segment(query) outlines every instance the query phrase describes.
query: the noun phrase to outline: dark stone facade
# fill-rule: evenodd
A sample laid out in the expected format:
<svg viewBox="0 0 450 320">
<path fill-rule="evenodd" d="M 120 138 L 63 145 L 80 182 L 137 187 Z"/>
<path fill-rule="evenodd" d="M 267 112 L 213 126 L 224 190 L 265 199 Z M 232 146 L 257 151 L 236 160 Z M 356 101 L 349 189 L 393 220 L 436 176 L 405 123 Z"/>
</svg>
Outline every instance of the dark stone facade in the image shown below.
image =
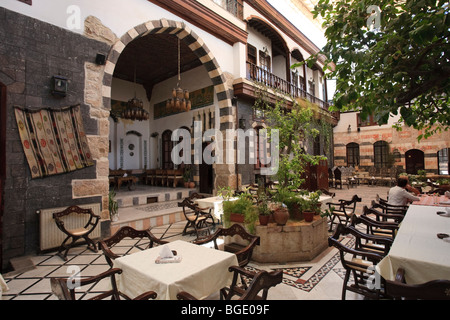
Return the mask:
<svg viewBox="0 0 450 320">
<path fill-rule="evenodd" d="M 103 43 L 89 39 L 81 35 L 5 9 L 0 7 L 0 83 L 6 86 L 6 172 L 4 190 L 4 202 L 1 265 L 4 272 L 8 267 L 8 263 L 11 258 L 36 253 L 39 248 L 39 218 L 35 210 L 96 202 L 101 202 L 101 197 L 72 199 L 72 179 L 96 179 L 96 167 L 94 166 L 70 173 L 39 179 L 31 179 L 30 171 L 21 144 L 13 109 L 15 105 L 35 109 L 46 107 L 55 109 L 77 104 L 81 104 L 85 129 L 88 135 L 98 135 L 97 121 L 89 116 L 89 107 L 84 104 L 85 76 L 85 62 L 95 62 L 96 53 L 107 53 L 111 47 Z M 51 79 L 55 74 L 69 78 L 69 88 L 67 96 L 63 98 L 54 97 L 50 92 Z"/>
</svg>

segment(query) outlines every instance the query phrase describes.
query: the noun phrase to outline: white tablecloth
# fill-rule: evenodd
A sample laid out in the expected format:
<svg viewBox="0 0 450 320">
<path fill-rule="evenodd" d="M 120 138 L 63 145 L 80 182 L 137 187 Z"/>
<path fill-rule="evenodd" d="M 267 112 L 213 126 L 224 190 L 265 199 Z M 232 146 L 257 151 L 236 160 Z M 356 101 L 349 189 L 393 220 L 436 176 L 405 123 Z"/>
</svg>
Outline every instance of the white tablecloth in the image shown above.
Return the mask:
<svg viewBox="0 0 450 320">
<path fill-rule="evenodd" d="M 405 268 L 405 276 L 407 284 L 418 284 L 437 279 L 446 279 L 450 280 L 450 238 L 444 239 L 439 239 L 436 233 L 445 233 L 450 234 L 450 217 L 443 217 L 436 214 L 437 211 L 446 211 L 446 207 L 432 206 L 410 205 L 405 217 L 402 222 L 393 244 L 388 255 L 377 265 L 377 270 L 382 277 L 386 279 L 394 280 L 398 268 Z"/>
<path fill-rule="evenodd" d="M 177 255 L 182 256 L 182 261 L 179 263 L 156 264 L 155 261 L 161 251 L 161 247 L 156 247 L 119 258 L 114 261 L 114 267 L 123 269 L 123 273 L 117 277 L 118 288 L 122 292 L 132 298 L 147 291 L 154 290 L 157 294 L 157 299 L 164 300 L 176 300 L 176 294 L 181 291 L 187 291 L 198 299 L 202 299 L 213 293 L 217 292 L 222 288 L 230 285 L 232 281 L 232 273 L 228 271 L 229 266 L 239 265 L 235 254 L 209 248 L 189 243 L 181 240 L 177 240 L 168 244 L 169 248 L 177 251 Z"/>
</svg>

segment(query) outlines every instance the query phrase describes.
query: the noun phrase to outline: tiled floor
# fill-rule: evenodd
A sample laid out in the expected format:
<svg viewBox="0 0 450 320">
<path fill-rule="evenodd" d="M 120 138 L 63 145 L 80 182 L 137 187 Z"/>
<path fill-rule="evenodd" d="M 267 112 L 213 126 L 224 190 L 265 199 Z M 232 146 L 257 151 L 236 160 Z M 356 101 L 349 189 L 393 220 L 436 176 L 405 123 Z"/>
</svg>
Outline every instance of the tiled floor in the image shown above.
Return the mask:
<svg viewBox="0 0 450 320">
<path fill-rule="evenodd" d="M 84 245 L 70 250 L 68 262 L 62 261 L 60 257 L 52 253 L 28 257 L 34 266 L 31 270 L 20 273 L 12 272 L 3 276 L 10 290 L 3 293 L 2 300 L 55 300 L 50 287 L 50 277 L 67 277 L 73 275 L 75 271 L 80 271 L 83 277 L 95 275 L 107 270 L 109 267 L 101 252 L 95 253 L 89 250 Z M 249 267 L 266 270 L 284 268 L 284 279 L 282 283 L 269 291 L 269 300 L 335 300 L 340 299 L 343 280 L 343 271 L 336 248 L 328 248 L 312 261 L 300 263 L 274 264 L 275 265 L 250 263 Z M 360 186 L 356 188 L 330 189 L 336 193 L 335 199 L 350 199 L 355 193 L 364 200 L 358 204 L 357 213 L 361 213 L 363 205 L 367 205 L 379 195 L 385 197 L 388 187 L 377 187 Z M 153 228 L 152 232 L 157 236 L 169 241 L 180 239 L 188 241 L 193 240 L 193 237 L 181 236 L 185 222 L 180 222 L 172 224 Z M 84 298 L 89 297 L 89 292 L 102 291 L 102 283 L 99 283 L 95 288 L 85 288 L 86 294 Z M 361 299 L 361 297 L 351 293 L 347 293 L 347 300 Z M 131 249 L 130 243 L 126 243 L 123 248 L 124 252 Z M 351 241 L 350 237 L 342 241 Z M 219 298 L 212 295 L 211 299 Z"/>
</svg>

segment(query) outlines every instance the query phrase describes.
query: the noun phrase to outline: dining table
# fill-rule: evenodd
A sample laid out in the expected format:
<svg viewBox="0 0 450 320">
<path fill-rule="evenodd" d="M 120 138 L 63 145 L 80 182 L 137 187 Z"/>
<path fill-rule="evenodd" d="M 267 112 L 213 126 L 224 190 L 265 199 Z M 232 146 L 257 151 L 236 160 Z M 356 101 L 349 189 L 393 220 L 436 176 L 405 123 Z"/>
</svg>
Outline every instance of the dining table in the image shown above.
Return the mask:
<svg viewBox="0 0 450 320">
<path fill-rule="evenodd" d="M 419 197 L 420 198 L 418 201 L 414 201 L 413 204 L 416 205 L 437 206 L 450 206 L 450 200 L 447 196 L 443 195 L 430 195 L 420 194 Z"/>
<path fill-rule="evenodd" d="M 152 290 L 156 292 L 158 300 L 176 300 L 176 295 L 181 291 L 188 292 L 198 299 L 203 299 L 225 287 L 229 286 L 232 282 L 233 273 L 228 271 L 229 267 L 239 265 L 235 254 L 191 243 L 181 240 L 176 240 L 165 245 L 151 248 L 121 257 L 114 260 L 113 267 L 122 269 L 122 273 L 117 276 L 118 289 L 128 297 L 133 298 L 145 292 Z M 176 252 L 177 262 L 157 263 L 157 258 L 161 256 L 164 249 Z"/>
<path fill-rule="evenodd" d="M 396 271 L 402 267 L 405 271 L 405 279 L 407 284 L 421 284 L 432 280 L 443 279 L 450 280 L 450 209 L 448 206 L 432 205 L 423 205 L 411 204 L 408 209 L 398 231 L 388 255 L 383 258 L 376 266 L 376 270 L 381 277 L 388 280 L 395 280 Z"/>
<path fill-rule="evenodd" d="M 222 221 L 223 211 L 223 204 L 224 198 L 221 196 L 214 196 L 212 197 L 203 198 L 195 199 L 195 201 L 194 201 L 199 207 L 204 208 L 210 208 L 212 209 L 211 213 L 218 221 Z M 233 198 L 228 198 L 227 201 L 234 201 L 238 199 L 237 197 L 231 197 Z"/>
</svg>

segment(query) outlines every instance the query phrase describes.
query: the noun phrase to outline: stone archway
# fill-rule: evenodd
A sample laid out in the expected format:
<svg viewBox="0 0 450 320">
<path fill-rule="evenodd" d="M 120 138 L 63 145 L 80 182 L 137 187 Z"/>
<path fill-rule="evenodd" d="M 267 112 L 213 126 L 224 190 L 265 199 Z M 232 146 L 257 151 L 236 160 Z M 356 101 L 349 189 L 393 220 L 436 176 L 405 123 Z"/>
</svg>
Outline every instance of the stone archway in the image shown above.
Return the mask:
<svg viewBox="0 0 450 320">
<path fill-rule="evenodd" d="M 200 38 L 187 26 L 183 22 L 161 19 L 162 20 L 150 21 L 137 26 L 130 30 L 117 41 L 112 47 L 106 60 L 102 86 L 103 108 L 109 110 L 111 109 L 111 89 L 114 70 L 120 56 L 127 44 L 136 39 L 142 37 L 152 34 L 170 34 L 176 36 L 193 51 L 206 69 L 214 86 L 220 112 L 220 128 L 218 128 L 223 134 L 224 137 L 226 129 L 235 129 L 235 119 L 236 111 L 231 99 L 232 95 L 225 76 L 213 55 L 201 38 Z M 215 164 L 215 187 L 220 186 L 236 186 L 236 179 L 235 166 L 227 164 Z M 228 141 L 224 139 L 224 147 Z M 226 152 L 226 148 L 222 149 Z"/>
</svg>

